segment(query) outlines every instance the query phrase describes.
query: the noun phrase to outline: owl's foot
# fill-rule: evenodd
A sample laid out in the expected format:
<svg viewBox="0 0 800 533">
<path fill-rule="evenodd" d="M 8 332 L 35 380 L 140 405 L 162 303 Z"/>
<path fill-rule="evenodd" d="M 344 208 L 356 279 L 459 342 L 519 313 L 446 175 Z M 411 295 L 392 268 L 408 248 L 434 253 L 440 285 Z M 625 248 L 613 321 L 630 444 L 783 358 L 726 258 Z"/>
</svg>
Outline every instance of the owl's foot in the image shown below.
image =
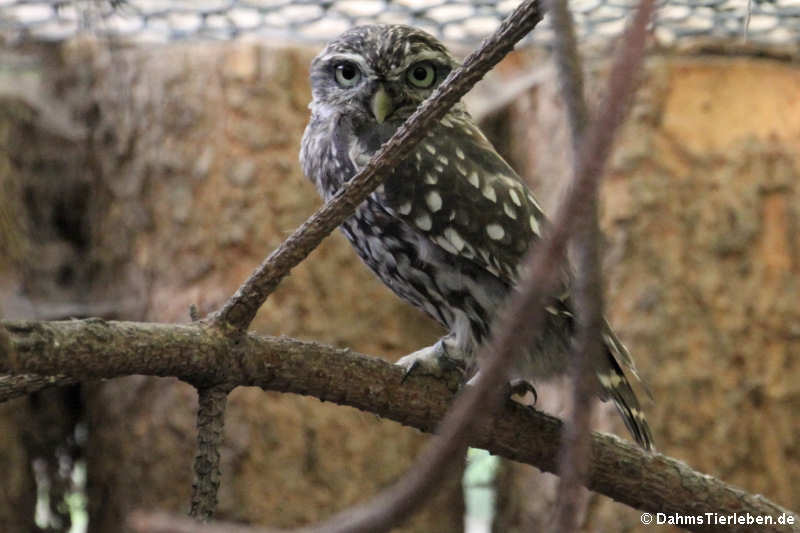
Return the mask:
<svg viewBox="0 0 800 533">
<path fill-rule="evenodd" d="M 412 372 L 426 374 L 440 377 L 446 372 L 457 370 L 462 373 L 465 371 L 465 364 L 462 358 L 454 357 L 455 354 L 450 354 L 451 348 L 446 347 L 444 339 L 441 339 L 435 344 L 416 351 L 399 359 L 395 364 L 404 368 L 405 372 L 402 381 L 403 382 L 410 376 Z"/>
<path fill-rule="evenodd" d="M 507 398 L 510 400 L 527 407 L 533 407 L 537 403 L 538 397 L 536 390 L 532 384 L 526 380 L 522 379 L 513 379 L 508 382 L 507 387 Z"/>
</svg>

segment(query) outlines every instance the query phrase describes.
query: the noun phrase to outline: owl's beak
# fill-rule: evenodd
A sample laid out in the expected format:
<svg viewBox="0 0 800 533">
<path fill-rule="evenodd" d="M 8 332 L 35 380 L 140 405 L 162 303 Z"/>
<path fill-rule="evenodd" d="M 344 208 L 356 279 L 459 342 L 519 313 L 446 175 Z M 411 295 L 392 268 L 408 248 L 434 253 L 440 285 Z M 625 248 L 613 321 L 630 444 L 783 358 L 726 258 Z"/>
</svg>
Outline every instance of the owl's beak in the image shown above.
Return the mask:
<svg viewBox="0 0 800 533">
<path fill-rule="evenodd" d="M 390 115 L 393 110 L 393 106 L 391 98 L 382 85 L 380 85 L 378 89 L 374 94 L 371 100 L 371 110 L 375 118 L 379 124 L 382 124 L 388 115 Z"/>
</svg>

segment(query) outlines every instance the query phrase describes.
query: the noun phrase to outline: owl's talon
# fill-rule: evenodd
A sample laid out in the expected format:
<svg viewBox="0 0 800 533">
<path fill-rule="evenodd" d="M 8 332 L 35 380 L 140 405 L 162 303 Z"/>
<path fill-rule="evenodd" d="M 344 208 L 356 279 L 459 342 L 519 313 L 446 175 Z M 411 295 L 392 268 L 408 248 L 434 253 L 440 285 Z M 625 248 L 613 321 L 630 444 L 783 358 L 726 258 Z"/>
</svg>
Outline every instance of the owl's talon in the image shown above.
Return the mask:
<svg viewBox="0 0 800 533">
<path fill-rule="evenodd" d="M 440 367 L 445 372 L 457 371 L 462 374 L 465 374 L 466 368 L 465 362 L 461 359 L 452 357 L 446 354 L 442 354 L 439 358 L 438 362 Z"/>
<path fill-rule="evenodd" d="M 507 387 L 507 395 L 508 399 L 527 407 L 534 407 L 538 400 L 538 395 L 534 386 L 529 381 L 522 379 L 513 379 L 508 382 Z M 532 395 L 532 401 L 529 399 Z"/>
<path fill-rule="evenodd" d="M 449 354 L 442 339 L 433 345 L 419 350 L 403 357 L 398 360 L 395 364 L 404 368 L 405 370 L 401 383 L 405 381 L 410 376 L 412 372 L 419 372 L 441 378 L 444 373 L 456 370 L 462 373 L 465 371 L 465 364 L 461 359 L 453 357 Z"/>
<path fill-rule="evenodd" d="M 401 380 L 402 385 L 417 367 L 421 366 L 418 360 L 414 360 L 408 367 L 400 363 L 400 361 L 394 363 L 405 368 L 405 371 Z"/>
</svg>

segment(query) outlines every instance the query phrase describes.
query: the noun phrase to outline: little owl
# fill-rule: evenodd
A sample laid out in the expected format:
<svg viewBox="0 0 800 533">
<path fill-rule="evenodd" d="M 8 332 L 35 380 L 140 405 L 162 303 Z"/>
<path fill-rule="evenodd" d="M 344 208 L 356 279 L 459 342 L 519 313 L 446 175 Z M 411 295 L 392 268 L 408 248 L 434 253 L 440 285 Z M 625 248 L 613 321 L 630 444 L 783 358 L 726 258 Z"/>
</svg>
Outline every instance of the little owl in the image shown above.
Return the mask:
<svg viewBox="0 0 800 533">
<path fill-rule="evenodd" d="M 445 363 L 476 369 L 476 350 L 488 338 L 492 321 L 519 277 L 519 264 L 531 245 L 538 241 L 546 218 L 527 186 L 495 150 L 473 121 L 461 102 L 453 107 L 341 227 L 363 262 L 397 295 L 426 312 L 449 331 L 439 342 L 406 356 L 397 363 L 409 369 L 419 367 L 434 372 Z M 458 64 L 441 42 L 422 30 L 400 25 L 372 25 L 353 28 L 329 43 L 311 64 L 311 118 L 304 134 L 300 156 L 303 170 L 328 201 L 371 157 Z M 545 322 L 533 345 L 517 358 L 511 377 L 531 384 L 566 373 L 574 327 L 568 275 L 564 275 L 561 289 L 547 301 Z M 621 367 L 637 375 L 627 350 L 607 325 L 603 335 L 606 351 L 591 363 L 596 373 L 597 396 L 613 400 L 632 436 L 647 450 L 653 445 L 650 430 L 635 394 Z"/>
</svg>

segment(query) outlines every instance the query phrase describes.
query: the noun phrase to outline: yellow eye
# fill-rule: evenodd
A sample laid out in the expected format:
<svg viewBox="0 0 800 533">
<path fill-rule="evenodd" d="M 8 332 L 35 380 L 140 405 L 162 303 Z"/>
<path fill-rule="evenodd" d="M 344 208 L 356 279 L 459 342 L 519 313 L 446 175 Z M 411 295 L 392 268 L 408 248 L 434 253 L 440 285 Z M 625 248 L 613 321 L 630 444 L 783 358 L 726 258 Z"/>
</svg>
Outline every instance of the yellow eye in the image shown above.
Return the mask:
<svg viewBox="0 0 800 533">
<path fill-rule="evenodd" d="M 361 73 L 357 66 L 350 62 L 343 62 L 335 65 L 335 78 L 338 84 L 342 87 L 349 88 L 357 84 L 361 77 Z"/>
<path fill-rule="evenodd" d="M 407 71 L 407 80 L 414 86 L 420 88 L 428 88 L 433 84 L 436 78 L 436 72 L 434 67 L 429 61 L 424 61 L 412 65 Z"/>
</svg>

